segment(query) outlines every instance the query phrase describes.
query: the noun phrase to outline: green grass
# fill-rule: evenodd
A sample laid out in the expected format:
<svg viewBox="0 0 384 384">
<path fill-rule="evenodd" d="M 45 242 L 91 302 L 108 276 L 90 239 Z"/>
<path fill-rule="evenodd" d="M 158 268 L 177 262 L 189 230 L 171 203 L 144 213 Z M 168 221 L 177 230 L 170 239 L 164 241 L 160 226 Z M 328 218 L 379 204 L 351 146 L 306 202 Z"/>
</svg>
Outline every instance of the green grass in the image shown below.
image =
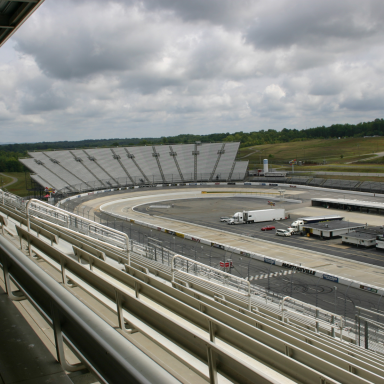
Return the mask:
<svg viewBox="0 0 384 384">
<path fill-rule="evenodd" d="M 0 176 L 0 188 L 1 188 L 5 185 L 11 182 L 12 180 L 12 178 L 8 176 L 6 176 L 2 174 Z"/>
<path fill-rule="evenodd" d="M 244 158 L 244 160 L 249 160 L 251 165 L 259 166 L 264 158 L 268 158 L 270 163 L 287 164 L 290 160 L 295 159 L 303 161 L 308 161 L 321 162 L 325 159 L 328 164 L 333 163 L 343 164 L 347 162 L 366 158 L 372 156 L 373 153 L 384 151 L 384 137 L 379 137 L 375 138 L 365 138 L 329 139 L 318 139 L 296 142 L 269 144 L 244 148 L 239 149 L 238 159 L 250 154 L 250 156 Z"/>
<path fill-rule="evenodd" d="M 384 137 L 371 138 L 325 139 L 317 139 L 304 141 L 263 145 L 244 148 L 240 148 L 237 159 L 245 161 L 249 160 L 249 169 L 262 168 L 262 162 L 265 157 L 269 160 L 269 167 L 284 171 L 289 171 L 293 168 L 288 164 L 290 160 L 294 159 L 306 163 L 302 166 L 295 166 L 294 171 L 308 171 L 308 175 L 314 175 L 310 172 L 331 172 L 384 173 L 384 157 L 375 155 L 374 152 L 384 152 Z M 373 176 L 349 176 L 327 175 L 326 178 L 380 181 L 384 181 L 384 178 Z M 372 157 L 377 157 L 373 159 L 365 160 Z"/>
<path fill-rule="evenodd" d="M 379 156 L 374 159 L 364 160 L 359 161 L 355 164 L 362 164 L 369 165 L 367 164 L 374 165 L 384 165 L 384 158 L 383 156 Z"/>
<path fill-rule="evenodd" d="M 26 177 L 29 178 L 29 173 L 19 172 L 4 172 L 3 174 L 10 176 L 15 177 L 19 180 L 17 182 L 5 188 L 8 190 L 8 191 L 19 196 L 28 196 L 29 194 L 26 188 Z"/>
</svg>

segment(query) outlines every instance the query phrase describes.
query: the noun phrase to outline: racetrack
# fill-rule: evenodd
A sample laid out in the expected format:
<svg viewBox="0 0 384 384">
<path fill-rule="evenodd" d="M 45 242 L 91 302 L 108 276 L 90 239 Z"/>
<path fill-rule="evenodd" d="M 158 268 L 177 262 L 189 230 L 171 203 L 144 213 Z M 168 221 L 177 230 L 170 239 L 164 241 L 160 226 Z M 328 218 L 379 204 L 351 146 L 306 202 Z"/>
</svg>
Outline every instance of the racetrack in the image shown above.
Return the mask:
<svg viewBox="0 0 384 384">
<path fill-rule="evenodd" d="M 84 206 L 92 207 L 94 216 L 100 218 L 100 207 L 110 212 L 170 229 L 178 232 L 191 234 L 199 238 L 204 238 L 216 243 L 232 245 L 245 250 L 259 253 L 291 263 L 300 264 L 306 268 L 318 269 L 332 275 L 342 276 L 371 285 L 384 286 L 383 278 L 384 268 L 374 266 L 348 259 L 348 250 L 335 247 L 330 243 L 328 249 L 332 247 L 338 252 L 342 251 L 339 256 L 326 253 L 327 248 L 320 246 L 324 242 L 293 237 L 288 239 L 278 239 L 270 233 L 262 233 L 256 230 L 258 224 L 233 226 L 227 226 L 218 222 L 219 215 L 215 216 L 215 224 L 202 221 L 198 225 L 187 222 L 176 221 L 170 217 L 158 217 L 167 215 L 164 210 L 159 209 L 155 212 L 145 211 L 148 205 L 155 202 L 173 201 L 184 205 L 196 200 L 214 205 L 218 197 L 201 193 L 209 188 L 177 188 L 166 189 L 162 188 L 122 191 L 117 194 L 106 194 L 101 197 L 92 196 L 75 200 L 76 204 L 84 210 Z M 379 300 L 378 296 L 357 289 L 339 286 L 335 295 L 334 283 L 304 274 L 282 275 L 259 279 L 262 274 L 282 271 L 281 267 L 268 264 L 239 255 L 232 254 L 206 245 L 202 245 L 161 232 L 125 222 L 120 223 L 112 220 L 109 224 L 127 231 L 132 237 L 139 236 L 143 240 L 149 237 L 158 239 L 165 246 L 199 261 L 216 266 L 222 260 L 230 258 L 234 261 L 235 269 L 232 271 L 240 276 L 250 278 L 258 276 L 257 283 L 279 293 L 292 295 L 296 298 L 322 307 L 332 311 L 352 313 L 353 304 L 375 309 Z M 285 205 L 285 209 L 293 215 L 295 210 L 301 212 L 308 207 L 308 191 L 298 188 L 287 197 L 291 199 L 303 199 L 302 203 L 288 203 L 276 200 L 276 204 Z M 236 187 L 236 192 L 226 198 L 220 198 L 226 207 L 229 201 L 238 199 L 256 201 L 260 204 L 264 204 L 266 199 L 261 196 L 243 196 Z M 262 192 L 269 196 L 276 196 L 277 189 L 246 187 L 240 191 Z M 382 201 L 382 197 L 374 197 L 360 196 L 361 200 Z M 309 197 L 324 196 L 324 191 L 315 192 L 311 190 Z M 381 216 L 367 215 L 374 221 L 381 220 Z M 375 250 L 376 254 L 377 262 L 381 261 L 381 254 Z M 185 220 L 194 221 L 191 216 L 186 215 Z M 223 191 L 223 187 L 215 187 L 216 191 Z M 328 192 L 327 196 L 335 196 L 335 192 Z M 251 237 L 258 233 L 258 238 Z M 277 224 L 285 225 L 285 221 Z"/>
</svg>

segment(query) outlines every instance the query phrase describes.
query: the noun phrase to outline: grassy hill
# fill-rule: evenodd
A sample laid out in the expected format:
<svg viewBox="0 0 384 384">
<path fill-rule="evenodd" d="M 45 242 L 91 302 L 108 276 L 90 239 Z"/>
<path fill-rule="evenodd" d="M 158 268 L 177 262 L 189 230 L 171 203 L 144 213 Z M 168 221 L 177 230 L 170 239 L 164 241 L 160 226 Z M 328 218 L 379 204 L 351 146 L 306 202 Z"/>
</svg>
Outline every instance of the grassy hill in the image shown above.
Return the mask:
<svg viewBox="0 0 384 384">
<path fill-rule="evenodd" d="M 263 159 L 267 158 L 271 167 L 290 169 L 289 161 L 295 159 L 306 163 L 301 167 L 295 167 L 296 170 L 311 170 L 313 169 L 326 171 L 341 170 L 348 172 L 374 172 L 379 173 L 384 172 L 384 164 L 380 158 L 374 153 L 384 152 L 384 137 L 373 137 L 369 138 L 323 139 L 317 139 L 284 143 L 259 145 L 240 149 L 238 155 L 237 160 L 250 160 L 250 169 L 260 168 Z M 376 157 L 378 159 L 366 160 L 372 157 Z"/>
</svg>

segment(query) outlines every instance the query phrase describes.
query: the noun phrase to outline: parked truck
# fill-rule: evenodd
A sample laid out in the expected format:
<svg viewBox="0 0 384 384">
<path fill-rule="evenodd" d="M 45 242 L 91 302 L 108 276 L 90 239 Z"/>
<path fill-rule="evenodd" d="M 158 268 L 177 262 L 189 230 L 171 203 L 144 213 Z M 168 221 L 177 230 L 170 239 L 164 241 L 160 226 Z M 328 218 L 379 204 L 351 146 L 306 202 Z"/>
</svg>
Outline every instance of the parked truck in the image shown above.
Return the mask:
<svg viewBox="0 0 384 384">
<path fill-rule="evenodd" d="M 287 229 L 289 230 L 294 234 L 298 234 L 302 232 L 306 224 L 310 224 L 322 222 L 333 221 L 340 221 L 344 219 L 344 218 L 345 217 L 333 215 L 335 216 L 329 216 L 309 217 L 305 217 L 299 218 L 293 222 L 292 223 L 290 227 Z"/>
<path fill-rule="evenodd" d="M 233 216 L 227 223 L 232 225 L 237 224 L 248 224 L 252 223 L 268 221 L 281 220 L 285 218 L 285 209 L 267 209 L 265 210 L 258 210 L 250 211 L 236 212 Z"/>
</svg>

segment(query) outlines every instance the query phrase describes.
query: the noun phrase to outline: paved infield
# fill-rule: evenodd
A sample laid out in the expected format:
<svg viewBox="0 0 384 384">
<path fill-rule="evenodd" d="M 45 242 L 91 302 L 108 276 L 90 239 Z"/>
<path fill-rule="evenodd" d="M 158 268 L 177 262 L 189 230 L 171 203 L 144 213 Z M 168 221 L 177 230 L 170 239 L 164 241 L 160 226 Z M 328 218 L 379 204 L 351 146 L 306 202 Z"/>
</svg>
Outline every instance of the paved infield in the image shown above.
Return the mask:
<svg viewBox="0 0 384 384">
<path fill-rule="evenodd" d="M 274 222 L 268 222 L 230 226 L 225 223 L 218 221 L 220 217 L 232 216 L 236 211 L 271 208 L 268 204 L 269 199 L 254 199 L 247 197 L 233 197 L 224 199 L 220 198 L 165 201 L 164 205 L 173 204 L 171 208 L 167 209 L 161 208 L 151 208 L 151 203 L 138 206 L 134 209 L 139 212 L 183 221 L 263 240 L 328 254 L 361 262 L 365 262 L 384 267 L 384 252 L 373 248 L 365 248 L 353 246 L 343 245 L 340 238 L 330 239 L 321 239 L 317 237 L 294 236 L 286 237 L 275 236 L 275 230 L 262 232 L 261 228 L 267 225 L 272 225 L 279 229 L 286 229 L 296 218 L 304 216 L 317 216 L 327 214 L 332 214 L 344 216 L 345 212 L 308 207 L 304 208 L 297 208 L 298 204 L 276 201 L 274 208 L 285 208 L 286 213 L 290 215 L 290 219 Z M 351 221 L 358 220 L 365 223 L 373 218 L 375 222 L 379 218 L 363 214 L 359 218 L 357 214 L 351 214 L 355 216 Z M 344 223 L 348 227 L 348 220 Z"/>
</svg>

